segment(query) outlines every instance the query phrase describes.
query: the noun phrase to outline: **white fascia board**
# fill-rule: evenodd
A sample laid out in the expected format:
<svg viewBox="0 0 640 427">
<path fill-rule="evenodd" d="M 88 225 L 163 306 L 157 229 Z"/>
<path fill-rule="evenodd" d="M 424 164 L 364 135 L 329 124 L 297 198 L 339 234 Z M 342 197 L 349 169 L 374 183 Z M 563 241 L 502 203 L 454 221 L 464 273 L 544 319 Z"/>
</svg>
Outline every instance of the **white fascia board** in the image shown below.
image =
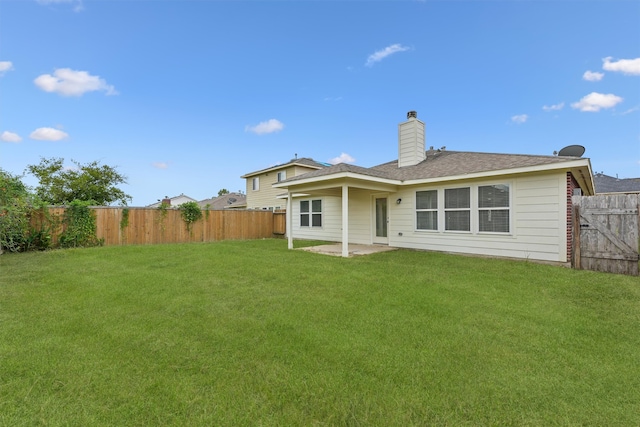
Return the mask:
<svg viewBox="0 0 640 427">
<path fill-rule="evenodd" d="M 341 172 L 334 174 L 326 175 L 304 179 L 301 179 L 289 182 L 284 181 L 280 183 L 273 184 L 272 187 L 279 188 L 286 188 L 296 186 L 316 183 L 329 181 L 351 179 L 393 185 L 399 185 L 403 182 L 399 180 L 381 178 L 350 172 Z"/>
<path fill-rule="evenodd" d="M 273 171 L 286 169 L 295 166 L 299 166 L 308 168 L 313 169 L 322 169 L 317 166 L 313 166 L 296 162 L 292 162 L 294 163 L 290 163 L 279 165 L 274 166 L 270 168 L 259 170 L 260 171 L 251 172 L 241 176 L 241 178 L 248 178 L 253 176 L 260 175 L 266 173 L 273 172 Z"/>
<path fill-rule="evenodd" d="M 311 194 L 304 193 L 292 193 L 292 198 L 305 197 L 311 196 L 309 195 Z M 283 194 L 276 196 L 276 199 L 288 199 L 288 195 L 286 194 Z"/>
<path fill-rule="evenodd" d="M 522 174 L 558 170 L 571 169 L 575 168 L 586 167 L 590 170 L 590 164 L 588 159 L 565 162 L 509 169 L 503 169 L 467 174 L 446 176 L 424 179 L 404 180 L 401 185 L 411 185 L 433 183 L 483 178 L 505 175 Z"/>
</svg>

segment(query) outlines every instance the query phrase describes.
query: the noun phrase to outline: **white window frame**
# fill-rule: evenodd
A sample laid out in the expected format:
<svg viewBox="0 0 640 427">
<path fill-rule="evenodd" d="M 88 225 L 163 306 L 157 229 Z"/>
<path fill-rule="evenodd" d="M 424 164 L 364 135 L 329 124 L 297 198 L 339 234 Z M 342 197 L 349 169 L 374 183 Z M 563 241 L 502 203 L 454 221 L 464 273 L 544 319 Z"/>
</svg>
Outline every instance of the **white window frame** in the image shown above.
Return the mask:
<svg viewBox="0 0 640 427">
<path fill-rule="evenodd" d="M 286 171 L 282 170 L 284 171 L 279 171 L 277 174 L 277 182 L 280 182 L 286 180 Z"/>
<path fill-rule="evenodd" d="M 254 177 L 252 180 L 252 190 L 255 191 L 259 191 L 260 184 L 259 183 L 259 177 Z"/>
<path fill-rule="evenodd" d="M 299 207 L 300 228 L 322 228 L 324 222 L 322 209 L 324 203 L 322 199 L 307 199 L 305 200 L 300 200 Z M 308 211 L 303 212 L 303 203 L 306 203 Z M 317 208 L 318 204 L 313 202 L 319 202 L 320 211 L 313 209 Z M 303 217 L 306 217 L 306 225 L 303 225 Z M 314 222 L 317 218 L 320 224 L 314 225 Z"/>
<path fill-rule="evenodd" d="M 478 233 L 485 234 L 511 234 L 512 204 L 511 196 L 512 192 L 512 188 L 510 184 L 506 183 L 493 183 L 489 184 L 476 185 L 477 203 L 477 213 Z M 481 202 L 480 195 L 480 189 L 483 187 L 496 187 L 498 186 L 505 186 L 508 192 L 507 199 L 507 206 L 484 207 L 480 207 Z M 506 222 L 507 230 L 505 231 L 481 230 L 482 224 L 480 216 L 481 216 L 481 212 L 489 212 L 489 216 L 493 212 L 503 212 L 507 211 L 507 220 Z"/>
<path fill-rule="evenodd" d="M 509 181 L 496 182 L 492 181 L 486 182 L 486 181 L 463 186 L 457 187 L 447 187 L 441 186 L 416 190 L 414 196 L 415 205 L 414 210 L 414 230 L 419 233 L 458 233 L 480 235 L 485 235 L 489 234 L 498 235 L 514 235 L 513 220 L 513 211 L 514 189 L 513 182 Z M 491 187 L 494 186 L 505 186 L 508 192 L 507 206 L 485 207 L 480 207 L 482 203 L 480 199 L 480 189 L 483 187 Z M 506 211 L 508 216 L 507 225 L 508 231 L 481 231 L 482 226 L 481 221 L 482 211 Z M 462 188 L 469 188 L 469 208 L 445 208 L 445 195 L 447 190 L 459 189 Z M 446 230 L 446 213 L 449 211 L 469 211 L 469 230 Z M 418 209 L 417 198 L 417 193 L 424 191 L 437 191 L 437 209 Z M 418 213 L 423 211 L 437 211 L 437 230 L 425 229 L 418 228 Z"/>
<path fill-rule="evenodd" d="M 472 200 L 473 196 L 472 186 L 469 186 L 445 188 L 443 191 L 443 203 L 442 205 L 444 221 L 444 226 L 443 228 L 445 232 L 460 233 L 471 233 L 473 230 L 472 218 L 474 217 L 472 210 L 472 208 L 474 205 Z M 468 189 L 469 195 L 469 207 L 455 208 L 446 208 L 447 192 L 449 190 L 460 190 L 462 189 Z M 448 229 L 446 217 L 448 212 L 468 212 L 469 216 L 469 225 L 468 229 L 463 230 L 455 229 Z"/>
<path fill-rule="evenodd" d="M 430 232 L 439 231 L 439 208 L 440 204 L 439 197 L 439 191 L 436 189 L 430 189 L 426 190 L 419 190 L 415 192 L 416 208 L 415 220 L 416 222 L 415 229 L 418 231 L 428 231 Z M 423 192 L 435 192 L 436 198 L 436 208 L 425 208 L 427 209 L 418 208 L 418 194 Z M 418 228 L 418 217 L 420 212 L 435 212 L 436 217 L 435 224 L 435 228 Z"/>
</svg>

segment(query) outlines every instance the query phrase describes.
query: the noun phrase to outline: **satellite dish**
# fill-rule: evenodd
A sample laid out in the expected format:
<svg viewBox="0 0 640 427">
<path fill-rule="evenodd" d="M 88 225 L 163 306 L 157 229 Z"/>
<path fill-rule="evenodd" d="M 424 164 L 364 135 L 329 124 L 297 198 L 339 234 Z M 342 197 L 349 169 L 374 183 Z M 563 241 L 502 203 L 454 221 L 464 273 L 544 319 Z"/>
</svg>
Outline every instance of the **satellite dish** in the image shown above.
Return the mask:
<svg viewBox="0 0 640 427">
<path fill-rule="evenodd" d="M 579 157 L 583 155 L 585 151 L 585 147 L 584 147 L 580 145 L 571 145 L 563 148 L 559 151 L 558 156 Z"/>
</svg>

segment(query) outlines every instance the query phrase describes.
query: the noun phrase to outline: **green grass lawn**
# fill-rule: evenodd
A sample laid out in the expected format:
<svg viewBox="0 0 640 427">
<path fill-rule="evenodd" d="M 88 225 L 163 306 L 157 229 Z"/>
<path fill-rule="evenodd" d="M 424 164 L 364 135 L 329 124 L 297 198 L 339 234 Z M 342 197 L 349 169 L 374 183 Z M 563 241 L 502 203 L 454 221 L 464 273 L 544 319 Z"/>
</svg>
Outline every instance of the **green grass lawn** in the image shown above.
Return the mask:
<svg viewBox="0 0 640 427">
<path fill-rule="evenodd" d="M 287 250 L 284 240 L 77 249 L 0 256 L 0 426 L 190 425 L 453 425 L 640 425 L 640 278 L 583 271 L 520 261 L 498 260 L 403 250 L 347 259 Z"/>
</svg>

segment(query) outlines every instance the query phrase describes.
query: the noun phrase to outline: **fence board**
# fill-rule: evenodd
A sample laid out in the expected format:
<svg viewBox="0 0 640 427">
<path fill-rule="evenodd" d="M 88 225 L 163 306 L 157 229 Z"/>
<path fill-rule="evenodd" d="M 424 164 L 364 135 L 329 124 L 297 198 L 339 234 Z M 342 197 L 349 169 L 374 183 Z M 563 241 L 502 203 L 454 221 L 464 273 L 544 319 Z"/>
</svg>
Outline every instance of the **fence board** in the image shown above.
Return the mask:
<svg viewBox="0 0 640 427">
<path fill-rule="evenodd" d="M 188 230 L 179 210 L 175 209 L 162 210 L 154 208 L 91 207 L 96 219 L 97 237 L 103 239 L 105 245 L 119 245 L 177 243 L 192 242 L 205 242 L 223 240 L 243 240 L 271 238 L 279 234 L 274 235 L 275 213 L 270 211 L 255 210 L 204 210 L 202 218 L 191 225 L 191 230 Z M 64 231 L 63 219 L 65 207 L 51 207 L 48 212 L 60 221 L 58 228 L 52 232 L 52 243 L 54 247 L 58 242 L 60 234 Z M 43 214 L 33 218 L 34 224 L 42 224 Z M 123 213 L 126 208 L 128 212 L 128 224 L 123 223 Z"/>
<path fill-rule="evenodd" d="M 624 274 L 639 275 L 639 263 L 640 194 L 619 194 L 615 195 L 575 196 L 571 199 L 574 205 L 574 218 L 578 224 L 573 226 L 574 235 L 574 268 L 578 268 Z"/>
</svg>

